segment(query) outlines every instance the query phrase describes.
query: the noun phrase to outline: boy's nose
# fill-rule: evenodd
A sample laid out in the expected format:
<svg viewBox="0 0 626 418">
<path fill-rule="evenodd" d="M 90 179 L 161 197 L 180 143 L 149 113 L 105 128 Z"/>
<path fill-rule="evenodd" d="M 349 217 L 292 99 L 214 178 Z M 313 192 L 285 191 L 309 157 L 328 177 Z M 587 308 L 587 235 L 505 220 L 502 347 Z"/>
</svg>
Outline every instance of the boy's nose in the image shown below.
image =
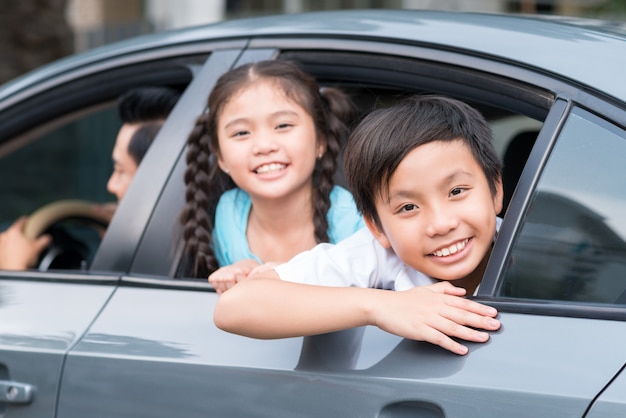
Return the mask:
<svg viewBox="0 0 626 418">
<path fill-rule="evenodd" d="M 428 236 L 440 236 L 448 233 L 458 227 L 459 223 L 459 218 L 455 215 L 454 211 L 443 209 L 445 208 L 441 208 L 432 211 L 429 215 L 429 220 L 426 232 Z"/>
</svg>

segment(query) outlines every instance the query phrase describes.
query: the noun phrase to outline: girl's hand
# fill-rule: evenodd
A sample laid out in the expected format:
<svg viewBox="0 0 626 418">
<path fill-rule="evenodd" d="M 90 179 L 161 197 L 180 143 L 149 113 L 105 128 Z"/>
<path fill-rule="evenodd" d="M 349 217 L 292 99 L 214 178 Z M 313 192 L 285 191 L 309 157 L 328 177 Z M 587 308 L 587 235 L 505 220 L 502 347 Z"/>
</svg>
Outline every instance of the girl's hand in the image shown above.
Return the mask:
<svg viewBox="0 0 626 418">
<path fill-rule="evenodd" d="M 222 267 L 211 274 L 208 278 L 209 283 L 214 287 L 218 294 L 221 294 L 233 286 L 238 282 L 247 278 L 250 273 L 254 268 L 260 266 L 257 261 L 250 259 L 241 260 L 231 265 Z"/>
<path fill-rule="evenodd" d="M 263 273 L 275 269 L 273 268 L 282 263 L 277 262 L 268 262 L 261 265 L 259 265 L 255 267 L 249 272 L 248 277 L 252 277 L 256 274 Z"/>
</svg>

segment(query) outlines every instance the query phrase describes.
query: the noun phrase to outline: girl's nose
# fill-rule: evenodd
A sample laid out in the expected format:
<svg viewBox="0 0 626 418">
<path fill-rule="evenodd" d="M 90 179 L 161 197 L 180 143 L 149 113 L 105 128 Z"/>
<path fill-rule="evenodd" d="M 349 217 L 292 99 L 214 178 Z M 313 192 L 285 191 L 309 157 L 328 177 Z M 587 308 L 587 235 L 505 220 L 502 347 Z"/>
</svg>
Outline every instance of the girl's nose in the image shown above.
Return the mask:
<svg viewBox="0 0 626 418">
<path fill-rule="evenodd" d="M 262 155 L 277 151 L 278 149 L 278 145 L 271 134 L 266 132 L 262 132 L 254 137 L 254 144 L 252 150 L 254 155 Z"/>
</svg>

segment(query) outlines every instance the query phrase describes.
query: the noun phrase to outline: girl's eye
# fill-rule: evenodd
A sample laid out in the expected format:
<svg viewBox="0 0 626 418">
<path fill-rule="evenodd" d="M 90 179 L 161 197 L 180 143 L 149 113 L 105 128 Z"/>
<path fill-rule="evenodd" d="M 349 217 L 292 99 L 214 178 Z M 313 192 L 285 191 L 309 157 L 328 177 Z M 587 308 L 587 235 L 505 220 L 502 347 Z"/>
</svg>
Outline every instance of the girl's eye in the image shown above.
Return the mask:
<svg viewBox="0 0 626 418">
<path fill-rule="evenodd" d="M 290 127 L 293 126 L 292 124 L 288 123 L 282 123 L 277 125 L 276 129 L 285 129 Z"/>
<path fill-rule="evenodd" d="M 240 131 L 234 132 L 232 135 L 232 137 L 240 137 L 248 135 L 250 133 L 247 131 L 242 130 Z"/>
</svg>

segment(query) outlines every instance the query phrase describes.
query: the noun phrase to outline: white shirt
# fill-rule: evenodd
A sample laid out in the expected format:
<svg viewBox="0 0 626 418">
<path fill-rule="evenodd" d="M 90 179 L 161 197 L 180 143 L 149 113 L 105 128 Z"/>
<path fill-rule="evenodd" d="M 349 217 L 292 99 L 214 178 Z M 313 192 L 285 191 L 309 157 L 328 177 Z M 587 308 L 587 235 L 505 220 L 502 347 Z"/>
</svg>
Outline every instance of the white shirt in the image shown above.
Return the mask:
<svg viewBox="0 0 626 418">
<path fill-rule="evenodd" d="M 351 287 L 374 288 L 392 290 L 407 290 L 413 287 L 432 284 L 438 281 L 406 265 L 395 253 L 391 248 L 387 249 L 382 246 L 365 226 L 349 237 L 336 244 L 319 244 L 312 249 L 299 254 L 287 262 L 276 267 L 275 270 L 282 280 L 300 283 L 340 287 Z M 497 217 L 496 230 L 499 230 L 502 219 Z"/>
</svg>

